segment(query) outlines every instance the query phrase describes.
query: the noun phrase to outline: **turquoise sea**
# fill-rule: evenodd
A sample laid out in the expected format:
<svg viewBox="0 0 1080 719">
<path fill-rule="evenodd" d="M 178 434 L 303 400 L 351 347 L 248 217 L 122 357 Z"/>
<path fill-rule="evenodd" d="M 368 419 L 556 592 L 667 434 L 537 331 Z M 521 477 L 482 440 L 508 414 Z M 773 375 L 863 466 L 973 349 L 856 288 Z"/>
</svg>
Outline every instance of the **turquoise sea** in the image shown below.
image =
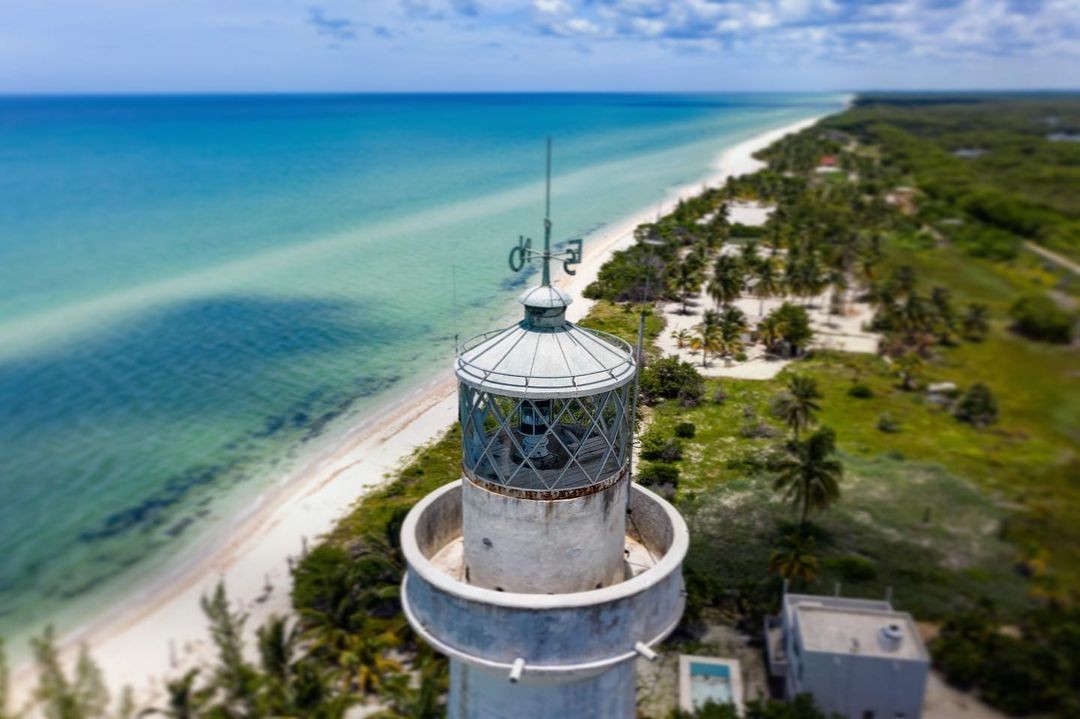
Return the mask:
<svg viewBox="0 0 1080 719">
<path fill-rule="evenodd" d="M 504 315 L 525 278 L 511 274 L 505 256 L 520 232 L 538 236 L 543 210 L 544 137 L 555 137 L 553 215 L 556 239 L 574 238 L 657 202 L 673 187 L 702 179 L 722 149 L 768 129 L 841 108 L 840 95 L 597 95 L 432 95 L 97 97 L 0 98 L 0 635 L 22 636 L 51 620 L 63 631 L 78 617 L 104 608 L 190 542 L 281 477 L 297 459 L 427 378 L 452 355 L 453 334 L 472 335 Z"/>
</svg>

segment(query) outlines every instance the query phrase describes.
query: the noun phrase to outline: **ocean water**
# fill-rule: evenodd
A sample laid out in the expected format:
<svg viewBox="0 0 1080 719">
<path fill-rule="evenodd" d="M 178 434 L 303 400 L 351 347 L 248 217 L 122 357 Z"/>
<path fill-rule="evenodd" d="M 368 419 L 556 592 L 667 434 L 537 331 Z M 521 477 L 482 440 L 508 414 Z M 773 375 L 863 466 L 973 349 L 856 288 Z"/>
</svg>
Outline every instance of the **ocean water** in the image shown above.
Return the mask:
<svg viewBox="0 0 1080 719">
<path fill-rule="evenodd" d="M 23 636 L 50 621 L 66 626 L 121 596 L 126 588 L 285 474 L 296 461 L 431 374 L 451 357 L 453 337 L 489 329 L 528 278 L 509 271 L 505 256 L 520 233 L 539 237 L 543 206 L 544 137 L 555 136 L 553 214 L 555 239 L 577 237 L 659 201 L 670 188 L 703 178 L 723 147 L 774 127 L 841 108 L 839 95 L 437 95 L 0 98 L 0 635 Z"/>
</svg>

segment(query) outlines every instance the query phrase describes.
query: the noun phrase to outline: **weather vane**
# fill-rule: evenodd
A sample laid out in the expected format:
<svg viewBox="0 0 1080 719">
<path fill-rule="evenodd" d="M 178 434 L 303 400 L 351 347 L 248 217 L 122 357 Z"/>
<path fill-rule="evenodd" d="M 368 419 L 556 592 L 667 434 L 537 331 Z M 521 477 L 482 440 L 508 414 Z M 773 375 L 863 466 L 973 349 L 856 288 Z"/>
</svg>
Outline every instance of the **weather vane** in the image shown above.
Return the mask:
<svg viewBox="0 0 1080 719">
<path fill-rule="evenodd" d="M 547 140 L 546 194 L 544 226 L 544 251 L 532 250 L 532 239 L 519 235 L 518 245 L 511 250 L 509 256 L 509 266 L 515 272 L 522 270 L 527 263 L 533 259 L 538 258 L 542 259 L 542 285 L 550 285 L 550 260 L 561 261 L 565 272 L 569 275 L 575 275 L 577 271 L 573 267 L 581 262 L 583 241 L 579 238 L 567 241 L 567 249 L 555 252 L 551 251 L 550 241 L 552 224 L 550 219 L 552 142 L 550 136 Z"/>
</svg>

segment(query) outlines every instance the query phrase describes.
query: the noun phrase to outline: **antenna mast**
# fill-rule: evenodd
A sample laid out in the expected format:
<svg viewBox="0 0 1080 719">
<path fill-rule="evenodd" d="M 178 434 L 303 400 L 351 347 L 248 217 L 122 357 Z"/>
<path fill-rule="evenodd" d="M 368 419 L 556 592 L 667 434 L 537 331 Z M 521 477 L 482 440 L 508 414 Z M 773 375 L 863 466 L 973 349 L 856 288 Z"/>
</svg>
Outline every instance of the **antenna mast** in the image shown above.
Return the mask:
<svg viewBox="0 0 1080 719">
<path fill-rule="evenodd" d="M 544 232 L 545 232 L 544 243 L 544 250 L 542 272 L 542 284 L 546 286 L 550 285 L 550 270 L 549 266 L 551 257 L 550 246 L 551 228 L 552 226 L 550 218 L 551 194 L 552 137 L 548 136 L 547 141 L 545 207 Z"/>
<path fill-rule="evenodd" d="M 551 235 L 552 223 L 550 218 L 551 204 L 552 158 L 552 137 L 547 137 L 547 144 L 545 197 L 544 238 L 544 248 L 542 252 L 532 249 L 532 239 L 519 235 L 518 245 L 511 250 L 509 257 L 510 268 L 515 272 L 521 271 L 527 263 L 533 259 L 540 259 L 542 263 L 541 285 L 551 286 L 550 264 L 552 260 L 562 263 L 564 272 L 569 275 L 575 275 L 574 266 L 580 263 L 582 258 L 582 239 L 567 240 L 565 249 L 553 252 L 551 248 Z"/>
</svg>

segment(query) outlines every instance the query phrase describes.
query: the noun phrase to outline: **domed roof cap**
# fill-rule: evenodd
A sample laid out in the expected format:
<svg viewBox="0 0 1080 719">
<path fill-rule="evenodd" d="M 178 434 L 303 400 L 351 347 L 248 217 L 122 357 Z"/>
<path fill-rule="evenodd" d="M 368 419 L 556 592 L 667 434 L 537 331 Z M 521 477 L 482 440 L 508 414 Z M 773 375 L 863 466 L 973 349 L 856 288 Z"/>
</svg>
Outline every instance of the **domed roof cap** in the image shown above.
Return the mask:
<svg viewBox="0 0 1080 719">
<path fill-rule="evenodd" d="M 566 308 L 573 301 L 570 295 L 559 288 L 548 285 L 539 285 L 526 290 L 520 295 L 518 301 L 528 308 L 547 309 Z"/>
<path fill-rule="evenodd" d="M 456 374 L 461 381 L 478 389 L 502 395 L 534 399 L 551 399 L 595 394 L 622 386 L 634 378 L 636 365 L 630 345 L 616 336 L 579 327 L 565 319 L 565 307 L 570 298 L 563 291 L 546 286 L 527 291 L 520 299 L 526 307 L 526 318 L 513 326 L 480 335 L 465 343 L 460 350 L 456 364 Z M 549 307 L 541 306 L 541 302 L 550 303 Z"/>
</svg>

